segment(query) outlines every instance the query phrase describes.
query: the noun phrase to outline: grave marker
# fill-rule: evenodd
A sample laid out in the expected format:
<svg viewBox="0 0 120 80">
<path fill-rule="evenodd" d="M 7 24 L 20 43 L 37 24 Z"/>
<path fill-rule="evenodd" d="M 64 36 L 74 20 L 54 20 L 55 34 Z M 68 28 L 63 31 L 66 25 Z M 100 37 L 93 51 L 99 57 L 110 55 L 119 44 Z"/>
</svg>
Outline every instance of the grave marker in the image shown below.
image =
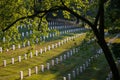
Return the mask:
<svg viewBox="0 0 120 80">
<path fill-rule="evenodd" d="M 24 54 L 24 57 L 26 61 L 27 59 L 27 54 Z"/>
<path fill-rule="evenodd" d="M 35 74 L 38 74 L 38 66 L 36 66 L 35 69 Z"/>
<path fill-rule="evenodd" d="M 32 56 L 32 52 L 30 52 L 30 58 L 34 57 Z"/>
<path fill-rule="evenodd" d="M 31 69 L 29 67 L 28 72 L 28 76 L 31 76 Z"/>
<path fill-rule="evenodd" d="M 50 44 L 48 47 L 48 50 L 50 50 Z"/>
<path fill-rule="evenodd" d="M 72 72 L 73 76 L 74 79 L 76 76 L 74 69 Z"/>
<path fill-rule="evenodd" d="M 3 66 L 6 67 L 6 63 L 7 64 L 5 59 L 4 61 L 3 59 Z"/>
<path fill-rule="evenodd" d="M 58 64 L 58 58 L 56 58 L 56 64 Z"/>
<path fill-rule="evenodd" d="M 12 62 L 10 63 L 14 64 L 15 61 L 14 58 L 12 58 Z"/>
<path fill-rule="evenodd" d="M 60 62 L 64 61 L 63 60 L 62 56 L 60 56 Z"/>
<path fill-rule="evenodd" d="M 85 64 L 83 64 L 83 68 L 85 71 L 86 67 Z"/>
<path fill-rule="evenodd" d="M 54 49 L 54 44 L 52 44 L 52 49 Z"/>
<path fill-rule="evenodd" d="M 89 65 L 88 61 L 85 61 L 87 62 L 85 63 L 87 68 Z"/>
<path fill-rule="evenodd" d="M 35 55 L 36 56 L 38 56 L 38 50 L 36 50 Z"/>
<path fill-rule="evenodd" d="M 24 32 L 22 32 L 22 37 L 24 37 Z"/>
<path fill-rule="evenodd" d="M 21 62 L 21 56 L 18 56 L 18 62 Z"/>
<path fill-rule="evenodd" d="M 63 80 L 67 80 L 66 77 L 63 77 Z"/>
<path fill-rule="evenodd" d="M 28 34 L 30 33 L 26 32 L 26 36 L 30 35 Z"/>
<path fill-rule="evenodd" d="M 15 50 L 15 45 L 14 46 L 13 44 L 12 49 Z"/>
<path fill-rule="evenodd" d="M 44 49 L 44 52 L 48 51 L 47 50 L 46 46 Z"/>
<path fill-rule="evenodd" d="M 0 53 L 2 53 L 2 47 L 0 47 Z"/>
<path fill-rule="evenodd" d="M 83 71 L 83 67 L 81 65 L 80 67 L 80 71 L 82 74 Z"/>
<path fill-rule="evenodd" d="M 23 71 L 20 71 L 20 80 L 23 80 Z"/>
<path fill-rule="evenodd" d="M 28 43 L 28 46 L 30 46 L 30 41 L 26 42 Z"/>
<path fill-rule="evenodd" d="M 64 54 L 64 60 L 66 60 L 66 54 Z"/>
<path fill-rule="evenodd" d="M 79 68 L 76 69 L 76 74 L 79 75 Z"/>
<path fill-rule="evenodd" d="M 44 65 L 41 65 L 41 71 L 44 72 Z"/>
<path fill-rule="evenodd" d="M 54 66 L 54 60 L 52 60 L 52 66 Z"/>
<path fill-rule="evenodd" d="M 51 69 L 50 68 L 50 63 L 47 63 L 47 70 Z"/>
<path fill-rule="evenodd" d="M 3 39 L 4 44 L 6 40 L 4 36 Z"/>
<path fill-rule="evenodd" d="M 71 80 L 71 74 L 68 74 L 68 80 Z"/>
<path fill-rule="evenodd" d="M 41 48 L 40 51 L 41 55 L 43 52 L 43 50 Z"/>
</svg>

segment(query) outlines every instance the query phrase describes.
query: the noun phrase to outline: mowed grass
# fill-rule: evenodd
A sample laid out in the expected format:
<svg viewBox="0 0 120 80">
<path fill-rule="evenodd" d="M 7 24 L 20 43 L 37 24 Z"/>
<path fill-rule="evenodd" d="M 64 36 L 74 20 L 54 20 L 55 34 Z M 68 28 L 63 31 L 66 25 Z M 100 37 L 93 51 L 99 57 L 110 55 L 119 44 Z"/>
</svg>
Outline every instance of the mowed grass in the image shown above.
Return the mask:
<svg viewBox="0 0 120 80">
<path fill-rule="evenodd" d="M 8 64 L 7 67 L 4 68 L 3 66 L 0 66 L 0 80 L 14 80 L 19 79 L 19 73 L 22 69 L 24 71 L 24 75 L 27 75 L 28 68 L 32 68 L 36 66 L 36 65 L 45 64 L 51 59 L 59 55 L 64 53 L 66 51 L 72 48 L 73 47 L 80 45 L 81 41 L 84 39 L 85 35 L 85 34 L 80 37 L 76 39 L 74 40 L 76 41 L 70 41 L 66 44 L 60 47 L 47 52 L 41 55 L 40 55 L 37 57 L 34 56 L 33 58 L 27 60 L 23 60 L 23 61 L 19 63 L 19 62 L 14 63 L 16 64 Z M 2 59 L 4 58 L 5 59 L 7 58 L 11 60 L 11 57 L 16 57 L 21 54 L 21 55 L 25 53 L 23 53 L 19 52 L 19 49 L 18 52 L 19 53 L 9 54 L 2 54 L 1 57 L 4 57 Z M 77 45 L 73 44 L 76 42 Z M 52 76 L 56 76 L 51 74 L 50 74 Z M 17 53 L 17 50 L 16 51 Z"/>
<path fill-rule="evenodd" d="M 109 67 L 106 60 L 104 56 L 104 54 L 100 55 L 97 59 L 92 62 L 92 64 L 90 64 L 90 65 L 83 73 L 78 76 L 75 80 L 105 80 L 106 79 L 108 74 L 110 71 Z"/>
<path fill-rule="evenodd" d="M 30 77 L 25 77 L 25 79 L 23 80 L 63 80 L 63 76 L 67 75 L 67 73 L 71 72 L 71 70 L 80 65 L 81 65 L 88 59 L 95 54 L 91 53 L 91 49 L 92 45 L 91 45 L 86 46 L 90 48 L 86 48 L 86 52 L 82 50 L 82 48 L 79 49 L 81 50 L 77 53 L 73 55 L 73 56 L 59 64 L 54 66 L 55 67 L 52 67 L 49 71 L 45 71 L 43 74 L 40 70 L 39 73 L 38 75 L 34 74 Z M 83 47 L 82 45 L 81 47 Z"/>
<path fill-rule="evenodd" d="M 24 56 L 24 54 L 30 52 L 30 51 L 35 52 L 35 50 L 38 50 L 38 52 L 41 48 L 48 47 L 48 45 L 52 46 L 50 45 L 58 42 L 68 37 L 74 36 L 76 34 L 70 33 L 72 34 L 67 34 L 60 36 L 52 38 L 53 39 L 46 42 L 42 42 L 39 44 L 37 44 L 33 46 L 28 46 L 24 48 L 17 49 L 13 51 L 14 50 L 10 50 L 7 52 L 0 53 L 0 67 L 3 63 L 3 59 L 4 60 L 10 61 L 10 62 L 7 63 L 10 63 L 11 62 L 11 57 L 12 58 L 16 57 L 17 60 L 18 58 L 18 56 Z"/>
</svg>

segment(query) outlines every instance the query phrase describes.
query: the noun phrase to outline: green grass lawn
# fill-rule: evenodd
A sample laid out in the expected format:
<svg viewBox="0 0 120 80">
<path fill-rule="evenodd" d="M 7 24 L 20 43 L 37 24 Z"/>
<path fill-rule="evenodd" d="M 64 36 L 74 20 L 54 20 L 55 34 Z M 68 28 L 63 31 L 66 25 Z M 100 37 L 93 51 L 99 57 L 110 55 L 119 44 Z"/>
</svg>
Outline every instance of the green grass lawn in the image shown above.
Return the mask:
<svg viewBox="0 0 120 80">
<path fill-rule="evenodd" d="M 18 62 L 14 64 L 8 64 L 7 67 L 3 68 L 5 67 L 1 66 L 0 69 L 1 67 L 0 72 L 0 80 L 14 80 L 19 78 L 19 71 L 23 70 L 23 72 L 24 70 L 26 75 L 27 73 L 28 68 L 31 68 L 37 66 L 35 65 L 46 64 L 46 61 L 47 63 L 50 59 L 55 57 L 61 54 L 62 54 L 67 50 L 72 49 L 70 48 L 77 46 L 78 44 L 79 46 L 82 40 L 83 38 L 84 40 L 85 35 L 82 36 L 78 38 L 74 40 L 76 41 L 70 41 L 66 44 L 60 47 L 47 52 L 37 57 L 34 57 L 30 59 L 26 60 L 24 60 L 21 62 L 20 63 Z M 12 57 L 16 57 L 21 54 L 21 55 L 25 53 L 21 53 L 18 51 L 20 53 L 16 54 L 17 53 L 13 54 L 3 54 L 0 56 L 6 58 L 11 59 L 11 55 Z M 73 44 L 76 42 L 77 45 Z"/>
<path fill-rule="evenodd" d="M 82 44 L 81 43 L 85 37 L 85 34 L 81 36 L 80 37 L 70 41 L 63 45 L 59 47 L 46 52 L 46 53 L 40 55 L 36 57 L 37 56 L 33 56 L 33 58 L 29 58 L 28 60 L 22 60 L 22 62 L 17 62 L 14 64 L 8 64 L 7 67 L 0 66 L 0 80 L 20 80 L 20 71 L 22 70 L 24 73 L 24 79 L 22 80 L 62 80 L 63 76 L 66 76 L 69 72 L 70 74 L 72 70 L 81 65 L 92 56 L 95 55 L 94 49 L 98 49 L 99 48 L 97 44 L 94 44 L 94 42 L 91 43 L 86 45 L 86 43 Z M 91 65 L 81 74 L 74 79 L 71 80 L 105 80 L 109 72 L 109 67 L 107 63 L 103 54 L 101 55 L 91 63 Z M 43 64 L 45 65 L 45 67 L 47 62 L 51 62 L 51 60 L 56 58 L 57 56 L 59 59 L 59 56 L 64 54 L 69 50 L 73 48 L 78 47 L 79 46 L 80 48 L 78 49 L 80 49 L 78 53 L 75 54 L 69 58 L 63 61 L 63 62 L 51 67 L 50 66 L 50 70 L 45 70 L 45 72 L 41 72 L 40 69 L 40 65 Z M 2 65 L 3 60 L 5 59 L 9 60 L 10 63 L 11 61 L 12 56 L 13 58 L 14 56 L 17 61 L 18 56 L 21 55 L 25 54 L 31 47 L 25 47 L 27 48 L 18 49 L 14 51 L 10 51 L 9 53 L 4 53 L 0 54 L 0 64 Z M 40 50 L 38 49 L 43 48 L 46 46 L 56 42 L 61 41 L 59 40 L 67 37 L 72 35 L 68 35 L 61 38 L 57 39 L 54 40 L 49 42 L 49 41 L 43 44 L 39 45 L 35 45 L 34 48 L 35 49 Z M 28 68 L 31 68 L 32 70 L 32 76 L 28 77 Z M 39 66 L 39 73 L 37 74 L 35 74 L 35 66 Z M 76 42 L 76 46 L 75 44 Z"/>
</svg>

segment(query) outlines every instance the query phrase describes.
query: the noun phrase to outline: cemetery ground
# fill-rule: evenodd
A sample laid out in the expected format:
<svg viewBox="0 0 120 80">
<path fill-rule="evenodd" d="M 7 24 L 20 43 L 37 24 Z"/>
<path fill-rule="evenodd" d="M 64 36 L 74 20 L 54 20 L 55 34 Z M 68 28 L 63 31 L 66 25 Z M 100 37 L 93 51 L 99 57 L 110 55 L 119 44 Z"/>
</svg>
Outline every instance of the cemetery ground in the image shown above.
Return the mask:
<svg viewBox="0 0 120 80">
<path fill-rule="evenodd" d="M 97 53 L 94 51 L 99 49 L 98 45 L 94 42 L 92 42 L 88 44 L 86 43 L 82 44 L 83 41 L 85 37 L 85 34 L 84 34 L 79 37 L 69 41 L 65 44 L 64 44 L 59 47 L 46 52 L 42 54 L 39 54 L 39 56 L 33 56 L 33 58 L 30 58 L 30 55 L 29 58 L 26 60 L 22 59 L 22 61 L 20 62 L 18 62 L 18 56 L 22 56 L 26 53 L 31 49 L 31 47 L 27 47 L 19 49 L 14 50 L 16 51 L 12 51 L 1 53 L 0 54 L 0 80 L 20 80 L 20 71 L 23 71 L 24 73 L 24 79 L 22 80 L 63 80 L 63 77 L 66 76 L 67 76 L 67 74 L 72 72 L 75 68 L 85 63 L 85 61 L 89 59 L 89 58 Z M 89 67 L 86 67 L 86 70 L 85 70 L 81 73 L 75 78 L 72 77 L 72 80 L 105 80 L 108 75 L 109 71 L 110 73 L 109 67 L 107 63 L 103 54 L 99 54 L 101 55 L 95 59 L 90 63 Z M 41 65 L 45 65 L 53 59 L 55 59 L 60 56 L 66 54 L 68 50 L 70 50 L 75 47 L 79 47 L 79 52 L 77 52 L 71 56 L 72 57 L 67 58 L 61 62 L 59 60 L 59 64 L 56 64 L 53 66 L 50 65 L 50 70 L 46 70 L 46 68 L 44 72 L 41 71 L 40 66 Z M 39 48 L 44 48 L 44 47 L 56 42 L 58 42 L 60 39 L 60 37 L 58 40 L 54 40 L 49 42 L 44 43 L 41 45 L 36 45 L 32 47 L 33 48 L 37 50 L 41 49 Z M 3 65 L 3 60 L 4 60 L 6 59 L 8 64 L 7 65 L 5 68 Z M 32 69 L 32 73 L 31 76 L 28 76 L 28 69 L 30 68 Z M 35 74 L 35 66 L 38 66 L 39 70 L 38 69 L 38 74 Z M 15 63 L 13 64 L 11 64 L 11 58 L 15 57 Z M 119 41 L 118 37 L 114 42 L 119 42 Z M 61 39 L 69 36 L 71 35 L 68 35 L 61 38 Z M 33 54 L 35 53 L 33 50 Z M 109 40 L 108 38 L 107 40 Z M 23 58 L 25 57 L 21 57 Z"/>
</svg>

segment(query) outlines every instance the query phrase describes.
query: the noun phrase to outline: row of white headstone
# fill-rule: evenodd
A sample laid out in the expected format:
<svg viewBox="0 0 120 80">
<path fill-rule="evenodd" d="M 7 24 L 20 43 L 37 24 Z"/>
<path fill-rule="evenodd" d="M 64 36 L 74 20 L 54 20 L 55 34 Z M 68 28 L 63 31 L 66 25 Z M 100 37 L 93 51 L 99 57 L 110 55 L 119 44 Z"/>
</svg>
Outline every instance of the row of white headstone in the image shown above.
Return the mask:
<svg viewBox="0 0 120 80">
<path fill-rule="evenodd" d="M 74 48 L 66 53 L 60 56 L 59 55 L 59 59 L 58 57 L 54 59 L 50 60 L 52 61 L 50 62 L 45 65 L 40 65 L 40 71 L 43 72 L 46 70 L 50 70 L 51 67 L 63 62 L 65 60 L 68 58 L 71 58 L 69 57 L 74 56 L 72 55 L 79 52 L 79 46 L 78 48 Z M 24 76 L 23 73 L 23 71 L 20 71 L 20 79 L 22 80 Z M 35 73 L 38 74 L 38 70 L 39 72 L 38 67 L 38 66 L 35 66 Z M 28 76 L 31 76 L 31 69 L 29 67 L 28 72 Z M 87 62 L 87 64 L 88 64 L 88 63 Z M 46 66 L 46 67 L 45 68 L 45 66 Z"/>
<path fill-rule="evenodd" d="M 37 44 L 41 39 L 41 42 L 42 41 L 46 41 L 46 39 L 54 37 L 56 34 L 51 34 L 48 36 L 44 36 L 42 38 L 41 36 L 39 41 L 39 38 L 36 38 L 36 40 L 35 40 Z M 65 34 L 68 32 L 66 31 L 64 32 L 60 32 L 60 35 Z M 16 49 L 14 44 L 13 46 L 12 44 L 12 50 L 15 50 Z M 78 29 L 74 30 L 69 31 L 72 32 L 72 31 L 75 32 L 80 30 Z M 27 41 L 27 45 L 30 46 L 30 41 Z M 2 54 L 3 49 L 2 51 L 2 47 L 0 47 L 0 51 Z M 23 43 L 23 47 L 25 47 L 26 46 L 24 41 Z M 3 37 L 3 42 L 5 42 L 5 37 Z M 21 47 L 19 43 L 18 46 L 19 49 Z M 9 51 L 9 49 L 6 50 Z M 82 27 L 81 29 L 83 30 Z M 34 39 L 33 42 L 34 44 Z"/>
<path fill-rule="evenodd" d="M 75 32 L 82 30 L 85 30 L 85 28 L 74 28 L 76 29 L 71 29 L 67 30 L 69 29 L 62 31 L 60 31 L 60 34 L 64 34 L 68 33 Z M 27 32 L 22 32 L 21 35 L 23 37 L 28 36 L 30 34 Z M 31 29 L 30 32 L 31 35 L 33 33 Z M 5 42 L 5 39 L 3 37 L 3 42 Z M 54 34 L 50 33 L 51 36 L 52 34 L 54 38 Z M 49 35 L 49 37 L 50 37 L 50 36 Z"/>
<path fill-rule="evenodd" d="M 68 73 L 67 76 L 66 78 L 64 75 L 63 80 L 73 80 L 81 73 L 86 70 L 87 66 L 88 68 L 92 61 L 93 61 L 99 57 L 99 54 L 97 54 L 91 57 L 87 60 L 86 59 L 85 63 L 80 66 L 75 68 L 75 69 L 70 72 L 72 73 Z"/>
<path fill-rule="evenodd" d="M 107 80 L 112 80 L 112 73 L 111 70 L 106 79 Z"/>
<path fill-rule="evenodd" d="M 50 45 L 52 46 L 48 45 L 48 47 L 44 47 L 44 49 L 40 49 L 40 51 L 36 50 L 34 55 L 32 54 L 34 53 L 30 52 L 30 58 L 31 58 L 35 55 L 36 56 L 38 56 L 40 54 L 38 53 L 43 54 L 43 52 L 46 52 L 51 50 L 52 49 L 59 47 L 64 44 L 68 42 L 69 40 L 73 40 L 75 38 L 79 37 L 81 35 L 77 35 L 75 36 L 66 38 L 66 39 L 60 41 L 62 42 L 57 42 L 57 43 Z M 24 54 L 24 58 L 21 58 L 21 56 L 18 56 L 18 62 L 21 62 L 22 59 L 27 60 L 28 59 L 28 55 L 26 54 Z M 3 60 L 3 66 L 6 67 L 7 63 L 7 61 L 5 60 Z M 12 65 L 13 63 L 14 65 L 15 60 L 13 57 L 11 60 Z"/>
</svg>

